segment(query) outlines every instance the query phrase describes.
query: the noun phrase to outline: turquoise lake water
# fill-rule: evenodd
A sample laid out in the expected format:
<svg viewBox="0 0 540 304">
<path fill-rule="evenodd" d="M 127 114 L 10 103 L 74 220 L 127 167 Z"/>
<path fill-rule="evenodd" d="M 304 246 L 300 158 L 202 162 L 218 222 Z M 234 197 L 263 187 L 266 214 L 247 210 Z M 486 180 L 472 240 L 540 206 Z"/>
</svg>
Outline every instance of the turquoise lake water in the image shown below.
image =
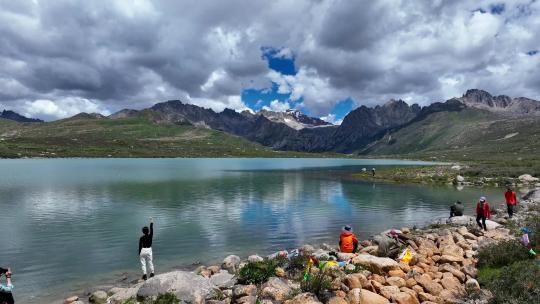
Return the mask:
<svg viewBox="0 0 540 304">
<path fill-rule="evenodd" d="M 476 200 L 480 195 L 492 196 L 501 194 L 496 190 L 471 188 L 458 191 L 451 187 L 370 183 L 351 181 L 347 176 L 364 168 L 420 164 L 413 161 L 330 159 L 46 159 L 0 160 L 0 265 L 13 267 L 16 300 L 20 303 L 43 303 L 40 298 L 63 298 L 75 291 L 94 286 L 123 272 L 137 272 L 139 268 L 137 252 L 141 227 L 148 224 L 148 217 L 155 217 L 154 256 L 157 272 L 168 270 L 176 266 L 186 266 L 199 261 L 205 263 L 218 261 L 229 254 L 247 255 L 256 253 L 263 255 L 277 250 L 294 248 L 305 243 L 320 244 L 324 242 L 335 245 L 340 228 L 345 224 L 351 224 L 359 235 L 364 238 L 391 227 L 419 225 L 448 215 L 448 205 L 458 199 L 464 201 L 471 214 Z"/>
</svg>

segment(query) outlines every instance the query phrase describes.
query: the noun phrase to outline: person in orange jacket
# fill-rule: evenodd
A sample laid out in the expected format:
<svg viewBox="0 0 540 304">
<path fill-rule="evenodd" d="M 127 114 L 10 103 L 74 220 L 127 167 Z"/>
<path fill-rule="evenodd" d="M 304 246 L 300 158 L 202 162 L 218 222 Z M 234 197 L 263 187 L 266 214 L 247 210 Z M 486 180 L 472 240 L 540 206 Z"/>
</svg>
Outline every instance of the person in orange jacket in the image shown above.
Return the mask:
<svg viewBox="0 0 540 304">
<path fill-rule="evenodd" d="M 513 190 L 509 187 L 508 187 L 506 192 L 505 193 L 505 200 L 507 205 L 507 209 L 509 217 L 510 218 L 512 218 L 514 211 L 514 207 L 518 202 L 516 192 L 512 191 Z"/>
<path fill-rule="evenodd" d="M 487 231 L 486 220 L 490 218 L 491 216 L 489 203 L 487 202 L 485 197 L 480 197 L 480 199 L 478 203 L 477 202 L 476 212 L 477 216 L 476 221 L 480 227 L 482 230 L 482 228 L 486 231 Z"/>
<path fill-rule="evenodd" d="M 354 233 L 352 231 L 352 227 L 349 225 L 345 225 L 347 226 L 344 226 L 340 235 L 339 245 L 340 247 L 341 252 L 348 253 L 353 253 L 357 251 L 358 247 L 358 240 Z"/>
</svg>

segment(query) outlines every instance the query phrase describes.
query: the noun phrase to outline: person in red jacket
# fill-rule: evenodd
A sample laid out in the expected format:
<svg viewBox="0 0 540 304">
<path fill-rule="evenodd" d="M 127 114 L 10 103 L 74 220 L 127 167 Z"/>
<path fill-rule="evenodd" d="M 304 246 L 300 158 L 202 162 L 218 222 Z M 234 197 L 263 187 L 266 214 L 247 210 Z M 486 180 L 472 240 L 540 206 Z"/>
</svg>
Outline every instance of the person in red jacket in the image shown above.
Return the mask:
<svg viewBox="0 0 540 304">
<path fill-rule="evenodd" d="M 487 202 L 485 197 L 481 197 L 476 207 L 476 212 L 477 216 L 476 221 L 480 227 L 482 230 L 482 228 L 486 231 L 487 231 L 486 220 L 490 218 L 491 216 L 489 203 Z"/>
<path fill-rule="evenodd" d="M 358 240 L 354 233 L 352 231 L 352 227 L 349 225 L 347 225 L 343 227 L 343 231 L 341 232 L 340 237 L 339 244 L 341 252 L 348 253 L 353 253 L 357 251 L 358 247 Z"/>
<path fill-rule="evenodd" d="M 509 218 L 512 218 L 514 211 L 514 206 L 518 203 L 517 198 L 516 192 L 512 191 L 513 190 L 509 187 L 508 187 L 506 192 L 505 193 L 505 198 L 507 206 L 507 210 L 508 212 Z"/>
</svg>

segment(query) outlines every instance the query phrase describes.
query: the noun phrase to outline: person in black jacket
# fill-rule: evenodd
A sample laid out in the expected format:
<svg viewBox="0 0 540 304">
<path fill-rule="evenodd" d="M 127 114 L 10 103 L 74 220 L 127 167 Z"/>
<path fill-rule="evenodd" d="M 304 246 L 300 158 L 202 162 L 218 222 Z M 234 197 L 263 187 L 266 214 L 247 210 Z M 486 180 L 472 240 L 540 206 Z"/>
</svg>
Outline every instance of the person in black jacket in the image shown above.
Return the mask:
<svg viewBox="0 0 540 304">
<path fill-rule="evenodd" d="M 0 266 L 0 276 L 4 276 L 5 274 L 6 279 L 6 283 L 5 285 L 1 283 L 0 284 L 0 304 L 14 304 L 14 301 L 12 293 L 13 287 L 11 280 L 11 271 L 8 267 L 8 269 L 2 268 Z"/>
<path fill-rule="evenodd" d="M 143 236 L 140 237 L 139 244 L 139 253 L 141 265 L 143 273 L 142 279 L 145 280 L 147 279 L 147 266 L 150 273 L 150 277 L 154 277 L 154 270 L 152 250 L 153 228 L 153 218 L 150 218 L 150 229 L 146 226 L 142 228 Z"/>
</svg>

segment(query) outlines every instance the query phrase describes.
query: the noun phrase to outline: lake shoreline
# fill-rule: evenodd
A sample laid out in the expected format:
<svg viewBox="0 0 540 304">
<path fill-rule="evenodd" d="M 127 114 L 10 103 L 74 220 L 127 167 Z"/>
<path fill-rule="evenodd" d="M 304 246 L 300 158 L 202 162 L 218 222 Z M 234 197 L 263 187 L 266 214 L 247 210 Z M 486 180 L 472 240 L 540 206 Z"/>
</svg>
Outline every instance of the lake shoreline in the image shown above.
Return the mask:
<svg viewBox="0 0 540 304">
<path fill-rule="evenodd" d="M 512 221 L 506 218 L 501 205 L 491 206 L 498 210 L 487 233 L 482 233 L 475 229 L 476 224 L 468 226 L 463 219 L 455 218 L 450 221 L 436 221 L 421 227 L 404 227 L 400 229 L 409 239 L 407 245 L 419 258 L 419 262 L 410 265 L 394 260 L 375 258 L 376 249 L 371 240 L 363 240 L 360 255 L 338 254 L 338 261 L 353 261 L 357 265 L 362 265 L 363 271 L 351 272 L 341 279 L 342 285 L 333 292 L 334 303 L 340 303 L 337 298 L 345 299 L 345 303 L 354 303 L 352 292 L 358 287 L 365 295 L 356 294 L 357 298 L 367 296 L 385 303 L 383 298 L 393 300 L 396 296 L 383 293 L 384 286 L 398 286 L 389 281 L 400 281 L 396 276 L 404 279 L 403 291 L 399 285 L 399 297 L 408 298 L 414 295 L 422 301 L 443 302 L 443 298 L 457 299 L 471 293 L 471 288 L 477 293 L 481 294 L 484 300 L 490 299 L 490 292 L 481 289 L 476 280 L 476 253 L 481 243 L 491 243 L 495 241 L 515 238 L 507 227 L 514 225 L 540 206 L 540 199 L 522 200 L 518 214 Z M 207 295 L 206 303 L 227 304 L 234 298 L 239 299 L 236 290 L 246 285 L 239 285 L 237 269 L 248 263 L 270 261 L 282 255 L 287 255 L 288 251 L 278 251 L 264 258 L 254 255 L 242 259 L 236 256 L 227 256 L 221 265 L 203 266 L 182 268 L 180 272 L 211 280 L 215 276 L 224 286 L 217 286 L 225 296 Z M 144 286 L 163 280 L 178 273 L 176 270 L 157 274 L 156 279 L 120 284 L 111 284 L 104 286 L 96 286 L 89 292 L 75 296 L 81 301 L 72 303 L 92 303 L 89 298 L 96 295 L 96 291 L 106 290 L 107 303 L 120 304 L 137 295 Z M 258 295 L 280 304 L 280 293 L 274 289 L 285 288 L 271 278 L 255 286 L 256 293 L 243 295 L 247 297 Z M 308 252 L 318 257 L 326 255 L 337 249 L 332 246 L 322 244 L 315 247 L 308 245 L 301 246 L 298 250 Z M 309 294 L 292 292 L 287 298 L 290 303 L 316 303 L 318 297 Z M 409 276 L 411 270 L 424 271 L 431 274 L 431 265 L 440 265 L 438 273 L 444 272 L 441 278 L 435 278 L 428 283 L 424 274 L 420 276 Z M 292 274 L 277 267 L 275 276 L 278 280 L 287 282 L 290 290 L 301 286 L 291 281 Z M 450 248 L 454 250 L 459 247 L 463 248 L 461 254 L 453 257 Z M 311 302 L 298 302 L 303 297 L 311 297 Z M 451 241 L 456 238 L 469 242 L 463 244 Z M 536 197 L 540 196 L 540 187 L 529 193 L 536 193 Z M 422 246 L 432 246 L 436 246 L 424 252 Z M 437 285 L 450 292 L 439 291 Z M 374 286 L 380 279 L 384 282 Z M 261 303 L 272 303 L 263 299 Z M 367 286 L 373 287 L 371 291 Z"/>
</svg>

